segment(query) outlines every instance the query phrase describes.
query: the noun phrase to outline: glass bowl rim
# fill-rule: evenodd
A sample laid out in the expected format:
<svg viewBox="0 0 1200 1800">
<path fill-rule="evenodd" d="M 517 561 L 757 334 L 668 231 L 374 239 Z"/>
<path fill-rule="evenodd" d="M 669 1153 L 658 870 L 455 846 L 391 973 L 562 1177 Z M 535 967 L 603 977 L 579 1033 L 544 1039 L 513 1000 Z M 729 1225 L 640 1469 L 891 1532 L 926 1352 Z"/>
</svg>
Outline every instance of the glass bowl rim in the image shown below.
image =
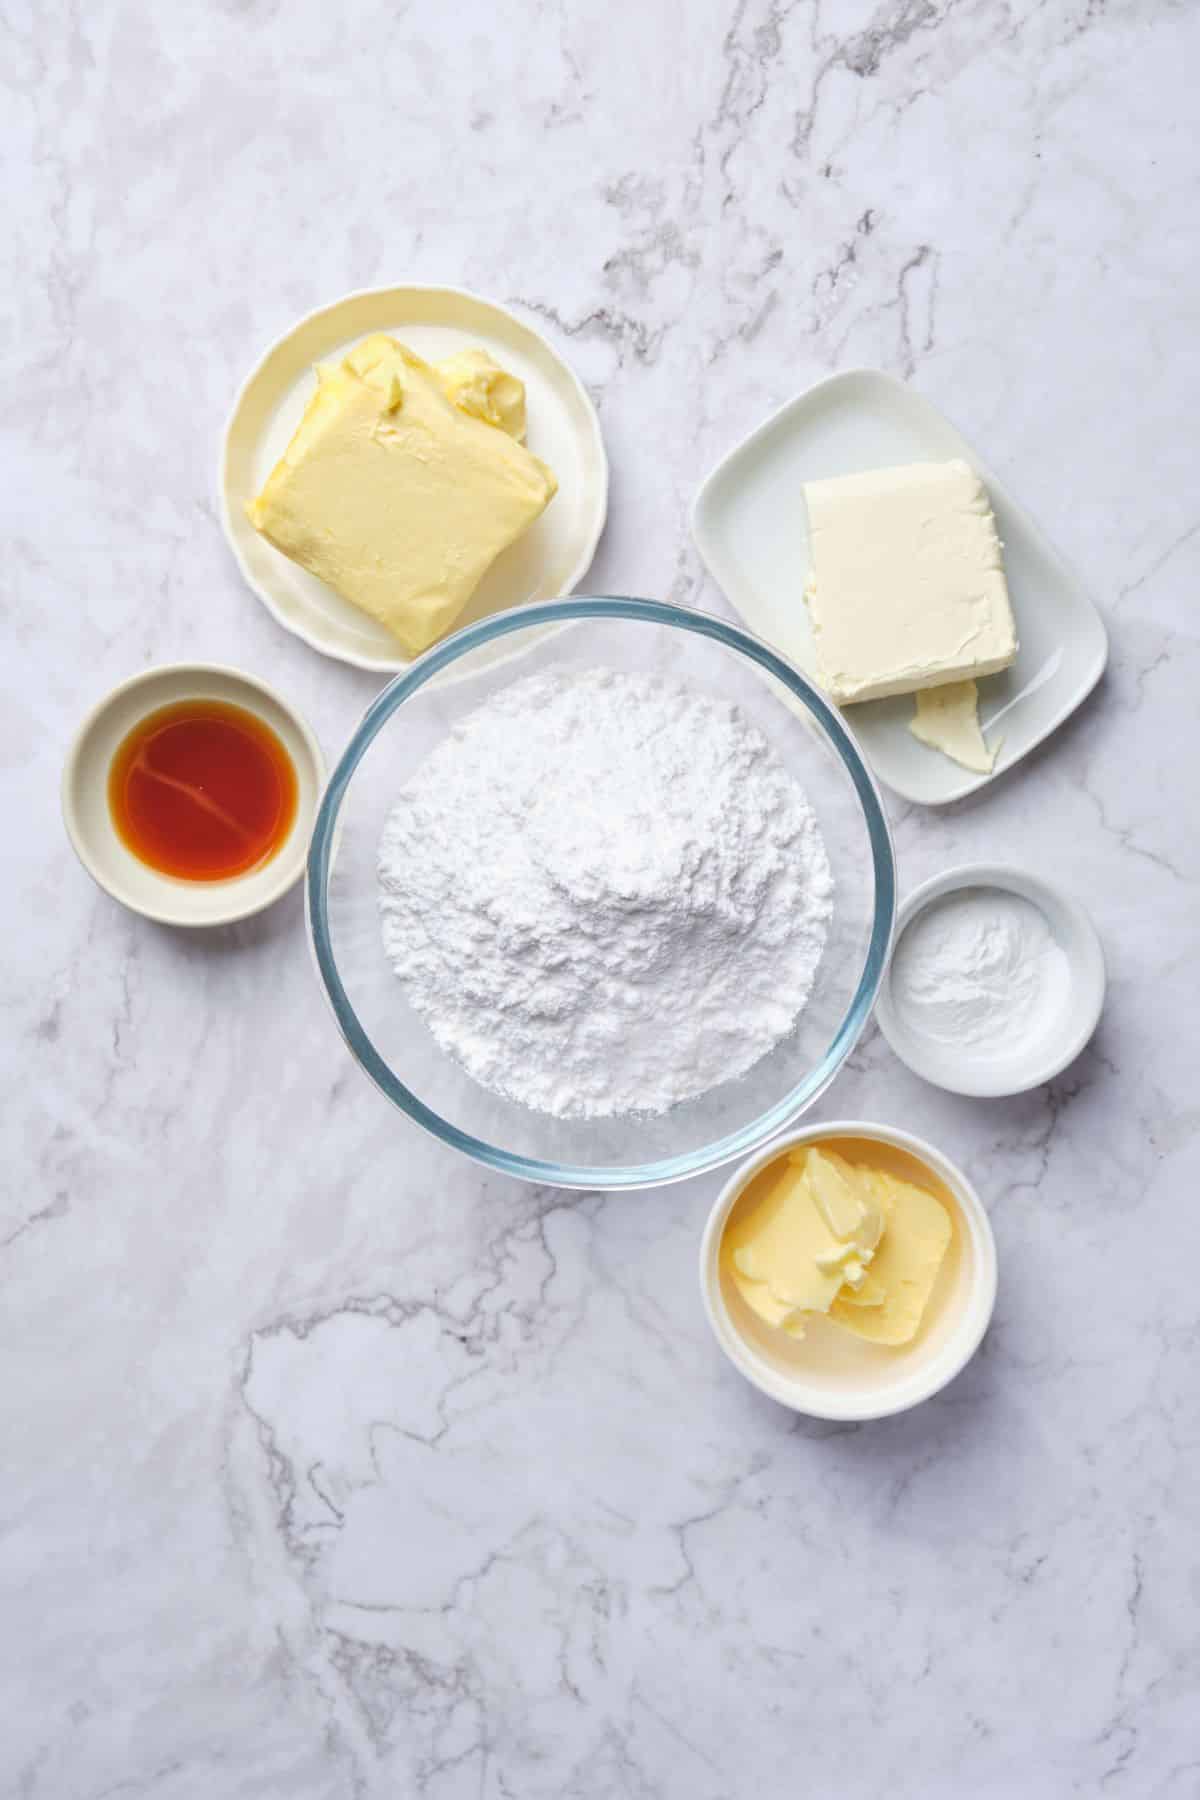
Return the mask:
<svg viewBox="0 0 1200 1800">
<path fill-rule="evenodd" d="M 443 639 L 391 680 L 368 707 L 330 774 L 313 829 L 305 874 L 305 901 L 310 944 L 319 976 L 340 1033 L 363 1072 L 390 1101 L 431 1135 L 488 1168 L 541 1185 L 597 1191 L 643 1188 L 677 1182 L 747 1156 L 794 1123 L 825 1091 L 854 1047 L 869 1018 L 888 958 L 896 911 L 896 865 L 890 831 L 878 789 L 850 731 L 829 701 L 780 653 L 745 629 L 717 616 L 675 603 L 622 596 L 578 596 L 532 603 L 488 617 Z M 327 892 L 340 811 L 355 770 L 372 743 L 402 704 L 436 675 L 469 652 L 523 629 L 591 618 L 641 621 L 684 630 L 713 640 L 764 668 L 804 704 L 838 754 L 858 797 L 871 847 L 874 881 L 874 909 L 866 957 L 853 997 L 824 1057 L 787 1095 L 740 1129 L 690 1151 L 642 1164 L 599 1166 L 559 1164 L 504 1150 L 451 1124 L 410 1091 L 379 1054 L 359 1020 L 338 971 L 330 931 Z"/>
</svg>

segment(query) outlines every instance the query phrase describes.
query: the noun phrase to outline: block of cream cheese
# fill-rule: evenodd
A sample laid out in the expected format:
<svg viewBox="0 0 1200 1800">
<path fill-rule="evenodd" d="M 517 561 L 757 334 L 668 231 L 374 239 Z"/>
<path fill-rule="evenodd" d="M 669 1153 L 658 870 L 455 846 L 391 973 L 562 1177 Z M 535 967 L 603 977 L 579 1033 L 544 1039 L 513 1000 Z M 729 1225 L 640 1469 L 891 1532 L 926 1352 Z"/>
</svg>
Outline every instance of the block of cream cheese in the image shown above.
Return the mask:
<svg viewBox="0 0 1200 1800">
<path fill-rule="evenodd" d="M 1011 665 L 1018 647 L 995 523 L 984 485 L 965 461 L 954 461 L 898 467 L 805 484 L 811 556 L 807 593 L 821 684 L 838 704 L 848 704 L 986 675 Z"/>
<path fill-rule="evenodd" d="M 555 476 L 510 433 L 514 418 L 523 426 L 523 392 L 517 408 L 510 388 L 497 389 L 487 370 L 455 359 L 446 385 L 431 366 L 386 334 L 377 334 L 361 342 L 341 362 L 317 367 L 317 388 L 291 441 L 258 497 L 246 508 L 252 524 L 276 547 L 392 631 L 407 654 L 419 654 L 451 627 L 495 558 L 537 519 L 556 492 Z M 465 394 L 469 405 L 454 404 L 454 394 Z"/>
<path fill-rule="evenodd" d="M 852 1162 L 822 1146 L 809 1146 L 784 1155 L 755 1178 L 742 1209 L 733 1215 L 721 1246 L 727 1274 L 751 1309 L 767 1324 L 799 1339 L 811 1315 L 823 1312 L 844 1329 L 877 1343 L 898 1347 L 912 1341 L 918 1331 L 953 1233 L 950 1217 L 942 1203 L 926 1191 L 887 1172 Z"/>
</svg>

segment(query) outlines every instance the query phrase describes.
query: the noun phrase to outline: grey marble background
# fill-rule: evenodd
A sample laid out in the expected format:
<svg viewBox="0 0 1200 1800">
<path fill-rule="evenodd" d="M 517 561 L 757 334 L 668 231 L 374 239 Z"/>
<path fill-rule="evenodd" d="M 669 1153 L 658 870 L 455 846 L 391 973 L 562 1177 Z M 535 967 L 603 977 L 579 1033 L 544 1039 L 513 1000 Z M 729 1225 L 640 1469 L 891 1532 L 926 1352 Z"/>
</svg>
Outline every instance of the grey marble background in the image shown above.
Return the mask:
<svg viewBox="0 0 1200 1800">
<path fill-rule="evenodd" d="M 32 1800 L 647 1797 L 1197 1796 L 1198 1455 L 1197 598 L 1197 9 L 1167 0 L 646 0 L 641 4 L 6 4 L 3 456 L 4 1017 L 0 1512 L 0 1792 Z M 263 345 L 300 313 L 356 285 L 441 277 L 530 314 L 577 365 L 599 403 L 615 470 L 611 517 L 593 583 L 721 607 L 686 536 L 686 506 L 708 466 L 769 409 L 831 369 L 867 363 L 905 375 L 953 416 L 1090 582 L 1113 633 L 1111 670 L 1094 700 L 1012 777 L 948 814 L 892 807 L 905 886 L 963 856 L 1017 857 L 1067 880 L 1092 906 L 1110 955 L 1110 1004 L 1094 1046 L 1050 1088 L 1004 1104 L 960 1102 L 910 1078 L 872 1033 L 823 1109 L 911 1125 L 963 1162 L 989 1201 L 1003 1261 L 997 1321 L 976 1364 L 935 1403 L 874 1428 L 810 1427 L 756 1395 L 722 1362 L 700 1315 L 693 1262 L 714 1182 L 602 1201 L 493 1180 L 417 1135 L 354 1073 L 329 1025 L 306 958 L 298 898 L 229 933 L 187 938 L 128 917 L 89 885 L 58 821 L 60 760 L 83 709 L 130 671 L 181 656 L 235 661 L 283 685 L 336 752 L 376 685 L 285 637 L 240 585 L 213 516 L 217 436 L 236 385 Z"/>
</svg>

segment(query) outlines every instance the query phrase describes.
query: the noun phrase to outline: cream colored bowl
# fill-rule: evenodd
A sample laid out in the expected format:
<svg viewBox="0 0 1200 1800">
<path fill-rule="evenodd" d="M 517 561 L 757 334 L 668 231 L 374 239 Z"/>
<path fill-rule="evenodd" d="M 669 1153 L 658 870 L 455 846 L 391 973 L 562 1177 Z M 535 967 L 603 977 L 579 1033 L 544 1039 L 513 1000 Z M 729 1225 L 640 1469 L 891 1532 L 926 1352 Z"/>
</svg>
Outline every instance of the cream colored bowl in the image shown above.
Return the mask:
<svg viewBox="0 0 1200 1800">
<path fill-rule="evenodd" d="M 986 1211 L 966 1176 L 929 1143 L 892 1127 L 853 1121 L 816 1124 L 779 1139 L 741 1166 L 724 1187 L 710 1215 L 700 1247 L 701 1294 L 717 1341 L 735 1367 L 762 1392 L 798 1412 L 822 1419 L 863 1422 L 904 1411 L 942 1390 L 963 1368 L 977 1350 L 993 1313 L 997 1279 L 995 1243 Z M 891 1347 L 867 1343 L 822 1317 L 812 1321 L 801 1341 L 764 1325 L 721 1271 L 720 1250 L 725 1227 L 753 1177 L 790 1148 L 821 1142 L 838 1147 L 838 1139 L 878 1146 L 886 1168 L 931 1190 L 949 1208 L 954 1228 L 953 1238 L 919 1332 L 910 1346 Z"/>
<path fill-rule="evenodd" d="M 215 926 L 241 920 L 269 906 L 295 884 L 303 871 L 312 827 L 325 779 L 324 758 L 312 730 L 277 693 L 253 677 L 223 666 L 177 664 L 147 670 L 116 687 L 86 718 L 70 747 L 62 780 L 63 817 L 71 843 L 88 873 L 112 897 L 135 912 L 161 923 L 189 927 Z M 144 717 L 162 707 L 193 699 L 221 700 L 251 712 L 274 731 L 291 757 L 297 777 L 297 806 L 291 832 L 272 858 L 261 866 L 225 881 L 199 882 L 178 879 L 147 866 L 128 849 L 116 831 L 108 804 L 108 777 L 113 756 L 125 737 Z"/>
</svg>

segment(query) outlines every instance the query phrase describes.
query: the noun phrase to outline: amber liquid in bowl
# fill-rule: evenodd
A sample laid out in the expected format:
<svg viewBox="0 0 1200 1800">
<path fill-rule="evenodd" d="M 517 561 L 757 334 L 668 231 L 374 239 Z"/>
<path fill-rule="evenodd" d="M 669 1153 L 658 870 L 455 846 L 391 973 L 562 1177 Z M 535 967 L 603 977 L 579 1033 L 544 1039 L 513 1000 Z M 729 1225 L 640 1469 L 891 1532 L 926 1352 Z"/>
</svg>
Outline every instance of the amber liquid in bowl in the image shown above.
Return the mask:
<svg viewBox="0 0 1200 1800">
<path fill-rule="evenodd" d="M 203 882 L 227 880 L 258 868 L 271 859 L 289 836 L 297 811 L 297 777 L 292 761 L 279 737 L 249 710 L 224 702 L 199 699 L 178 702 L 150 713 L 125 737 L 113 757 L 108 780 L 109 807 L 116 830 L 129 850 L 152 869 L 180 879 Z"/>
</svg>

